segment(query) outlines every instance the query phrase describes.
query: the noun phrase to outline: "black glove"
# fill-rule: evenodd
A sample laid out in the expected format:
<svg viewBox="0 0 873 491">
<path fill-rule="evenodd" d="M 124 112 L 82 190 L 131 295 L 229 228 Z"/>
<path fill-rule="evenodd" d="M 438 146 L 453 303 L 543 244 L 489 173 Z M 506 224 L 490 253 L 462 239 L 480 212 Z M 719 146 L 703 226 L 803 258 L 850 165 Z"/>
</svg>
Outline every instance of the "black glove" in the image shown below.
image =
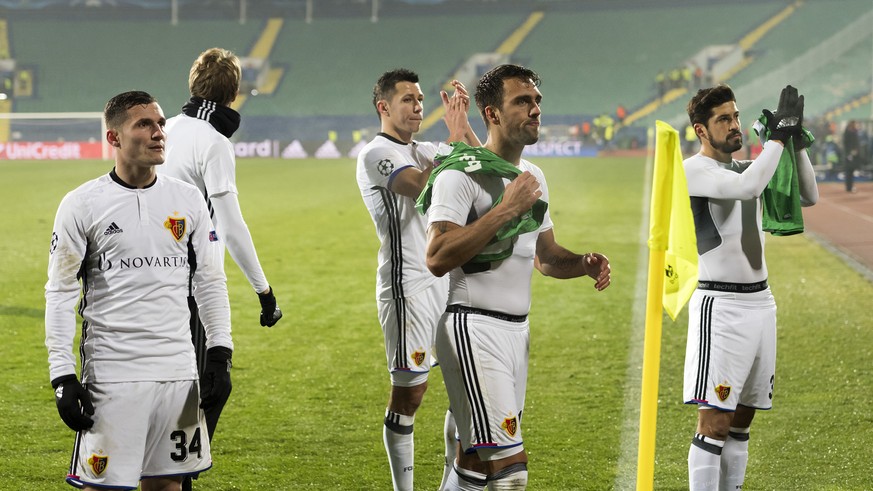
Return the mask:
<svg viewBox="0 0 873 491">
<path fill-rule="evenodd" d="M 798 94 L 796 88 L 789 85 L 782 90 L 777 110 L 775 114 L 766 109 L 762 110 L 767 120 L 767 126 L 770 132 L 769 139 L 781 141 L 783 144 L 787 144 L 790 137 L 795 137 L 795 143 L 800 139 L 803 120 L 804 96 Z"/>
<path fill-rule="evenodd" d="M 260 319 L 261 326 L 270 327 L 274 326 L 282 317 L 282 312 L 277 306 L 277 302 L 275 296 L 271 287 L 267 293 L 259 293 L 258 295 L 261 306 Z"/>
<path fill-rule="evenodd" d="M 218 405 L 223 405 L 227 400 L 232 390 L 232 386 L 230 372 L 232 365 L 232 349 L 220 346 L 208 348 L 206 355 L 206 360 L 204 370 L 201 376 L 200 396 L 201 400 L 200 407 L 204 409 Z"/>
<path fill-rule="evenodd" d="M 57 377 L 51 383 L 55 391 L 56 404 L 60 417 L 69 428 L 77 432 L 91 428 L 94 422 L 91 417 L 94 413 L 94 408 L 88 393 L 74 374 Z"/>
</svg>

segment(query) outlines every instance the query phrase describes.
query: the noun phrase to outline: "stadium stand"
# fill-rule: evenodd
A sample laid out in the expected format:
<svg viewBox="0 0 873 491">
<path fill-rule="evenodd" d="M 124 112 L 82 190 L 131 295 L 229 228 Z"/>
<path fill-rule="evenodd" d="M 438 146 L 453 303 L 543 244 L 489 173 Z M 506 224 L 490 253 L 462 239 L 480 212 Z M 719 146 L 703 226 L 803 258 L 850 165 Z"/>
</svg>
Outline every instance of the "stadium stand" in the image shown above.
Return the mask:
<svg viewBox="0 0 873 491">
<path fill-rule="evenodd" d="M 35 97 L 16 101 L 15 111 L 22 112 L 100 111 L 110 96 L 126 90 L 146 90 L 157 97 L 167 112 L 177 113 L 188 96 L 187 86 L 188 70 L 193 59 L 202 51 L 217 44 L 240 53 L 247 53 L 267 21 L 252 22 L 242 25 L 233 21 L 186 21 L 175 27 L 166 21 L 149 20 L 143 21 L 110 22 L 81 20 L 50 20 L 14 20 L 10 22 L 12 53 L 19 63 L 35 65 L 38 85 Z"/>
<path fill-rule="evenodd" d="M 254 97 L 246 103 L 253 114 L 278 116 L 290 114 L 301 116 L 330 115 L 375 115 L 371 102 L 372 86 L 383 71 L 400 66 L 407 66 L 417 71 L 421 77 L 421 84 L 431 102 L 438 88 L 450 77 L 456 66 L 472 53 L 493 50 L 524 17 L 512 14 L 494 16 L 495 25 L 508 27 L 494 30 L 482 29 L 479 18 L 439 16 L 426 19 L 385 18 L 376 23 L 363 19 L 323 19 L 308 25 L 302 20 L 287 20 L 270 60 L 275 64 L 287 66 L 287 73 L 282 83 L 280 101 Z"/>
<path fill-rule="evenodd" d="M 723 80 L 735 87 L 751 84 L 792 59 L 844 30 L 849 22 L 873 11 L 868 0 L 740 0 L 728 6 L 716 1 L 666 0 L 657 3 L 634 0 L 528 0 L 416 2 L 385 0 L 377 23 L 360 1 L 340 0 L 317 2 L 316 18 L 306 18 L 299 1 L 251 2 L 248 19 L 242 23 L 228 2 L 185 0 L 178 25 L 171 25 L 167 13 L 148 0 L 113 2 L 134 6 L 108 8 L 48 11 L 15 9 L 15 0 L 0 1 L 0 14 L 8 17 L 9 51 L 19 63 L 33 68 L 35 85 L 32 97 L 15 100 L 15 112 L 99 111 L 109 95 L 136 87 L 157 95 L 167 113 L 174 114 L 187 98 L 187 66 L 202 49 L 220 44 L 244 56 L 268 57 L 269 81 L 256 96 L 248 92 L 238 102 L 244 117 L 239 138 L 325 139 L 329 133 L 342 140 L 363 137 L 378 124 L 370 102 L 371 85 L 382 71 L 399 66 L 413 67 L 421 75 L 428 112 L 439 108 L 438 90 L 473 54 L 506 49 L 512 61 L 531 66 L 543 75 L 546 110 L 544 122 L 559 134 L 602 115 L 613 115 L 620 104 L 628 109 L 628 126 L 618 134 L 638 135 L 657 119 L 680 121 L 690 92 L 685 87 L 669 91 L 662 105 L 654 81 L 658 71 L 683 65 L 708 45 L 742 45 L 746 59 Z M 798 83 L 810 96 L 807 111 L 838 118 L 865 117 L 864 97 L 870 93 L 873 40 L 868 36 Z M 437 124 L 422 137 L 439 140 L 441 125 Z M 196 4 L 205 2 L 218 6 L 196 16 Z M 461 5 L 466 6 L 465 15 L 454 14 Z"/>
<path fill-rule="evenodd" d="M 732 78 L 732 82 L 739 85 L 749 82 L 766 74 L 768 70 L 781 65 L 802 54 L 846 27 L 850 22 L 873 9 L 873 4 L 864 0 L 848 0 L 837 2 L 830 0 L 801 2 L 795 13 L 783 21 L 778 27 L 771 30 L 756 43 L 746 49 L 755 56 L 755 63 Z"/>
<path fill-rule="evenodd" d="M 816 71 L 804 82 L 813 87 L 821 88 L 815 93 L 818 100 L 810 102 L 812 114 L 823 114 L 827 117 L 841 120 L 871 118 L 870 91 L 871 64 L 873 59 L 873 36 L 829 63 L 825 69 Z"/>
<path fill-rule="evenodd" d="M 526 16 L 517 13 L 489 17 L 502 29 L 481 29 L 481 19 L 476 17 L 432 16 L 425 21 L 418 19 L 387 17 L 374 24 L 368 20 L 347 18 L 325 19 L 309 24 L 302 20 L 288 19 L 271 55 L 271 64 L 285 68 L 285 74 L 275 97 L 249 97 L 244 108 L 246 117 L 255 116 L 275 127 L 305 129 L 304 137 L 324 138 L 330 130 L 339 131 L 340 138 L 349 138 L 354 130 L 379 127 L 371 101 L 373 84 L 382 72 L 400 66 L 411 67 L 419 73 L 428 111 L 435 111 L 440 105 L 438 91 L 467 57 L 477 52 L 494 50 Z M 438 126 L 432 138 L 441 138 Z M 279 136 L 287 136 L 291 130 L 287 130 Z"/>
<path fill-rule="evenodd" d="M 661 69 L 679 65 L 703 46 L 702 40 L 720 45 L 719 39 L 738 40 L 748 23 L 727 22 L 713 27 L 710 20 L 724 8 L 711 5 L 663 8 L 653 4 L 642 8 L 571 12 L 563 12 L 559 15 L 546 15 L 539 28 L 519 50 L 518 57 L 531 63 L 543 76 L 551 94 L 560 94 L 561 99 L 552 110 L 576 109 L 580 115 L 587 114 L 613 113 L 620 102 L 633 110 L 657 95 L 654 83 L 656 73 Z M 765 4 L 765 8 L 741 4 L 732 7 L 732 15 L 747 19 L 749 23 L 766 18 L 773 6 Z"/>
<path fill-rule="evenodd" d="M 253 70 L 247 67 L 249 61 L 244 58 L 240 60 L 243 65 L 243 85 L 238 96 L 232 105 L 233 109 L 239 111 L 245 103 L 251 93 L 258 93 L 266 95 L 274 94 L 284 73 L 284 69 L 271 67 L 268 62 L 271 53 L 284 24 L 284 19 L 278 18 L 270 18 L 267 22 L 258 39 L 254 44 L 247 56 L 251 58 L 262 62 L 260 70 Z M 261 73 L 251 77 L 247 75 L 249 71 L 265 72 L 263 76 L 263 82 L 259 82 Z M 253 88 L 248 88 L 249 83 L 256 86 Z M 246 56 L 243 52 L 238 56 Z"/>
<path fill-rule="evenodd" d="M 791 15 L 786 17 L 778 24 L 769 28 L 764 36 L 755 37 L 755 43 L 745 44 L 747 54 L 753 61 L 745 65 L 743 69 L 720 81 L 727 83 L 736 89 L 748 86 L 766 77 L 828 39 L 839 35 L 853 21 L 873 12 L 871 5 L 867 0 L 849 0 L 837 2 L 829 0 L 799 2 Z M 811 96 L 806 109 L 808 116 L 822 115 L 837 104 L 858 97 L 857 93 L 837 94 L 833 89 L 841 84 L 838 80 L 852 80 L 857 83 L 858 91 L 870 93 L 872 68 L 873 33 L 867 27 L 867 37 L 861 37 L 853 50 L 839 54 L 823 54 L 828 63 L 814 73 L 793 73 L 788 80 L 779 80 L 779 85 L 792 82 Z M 684 107 L 688 97 L 683 97 L 673 103 L 664 106 L 653 113 L 651 117 L 675 123 L 680 121 L 683 125 L 686 118 Z M 750 30 L 740 38 L 721 38 L 720 42 L 742 44 L 749 34 L 755 34 L 760 25 L 743 24 Z M 751 101 L 747 96 L 746 103 L 766 104 L 768 99 Z M 783 4 L 782 8 L 790 8 L 796 4 Z M 765 23 L 770 16 L 764 16 Z"/>
</svg>

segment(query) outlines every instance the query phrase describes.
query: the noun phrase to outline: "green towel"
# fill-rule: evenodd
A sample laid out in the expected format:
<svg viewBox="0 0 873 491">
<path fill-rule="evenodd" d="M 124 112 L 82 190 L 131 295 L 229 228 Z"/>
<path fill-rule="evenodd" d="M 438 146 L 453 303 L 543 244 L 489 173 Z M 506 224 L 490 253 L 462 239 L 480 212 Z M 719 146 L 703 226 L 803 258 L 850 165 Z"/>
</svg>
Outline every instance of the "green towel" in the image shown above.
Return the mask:
<svg viewBox="0 0 873 491">
<path fill-rule="evenodd" d="M 786 143 L 774 174 L 764 191 L 762 195 L 763 212 L 762 221 L 763 230 L 775 236 L 787 236 L 802 233 L 804 228 L 800 199 L 796 157 L 793 138 Z M 767 126 L 766 116 L 762 114 L 753 127 L 763 144 L 769 139 L 769 130 Z M 815 141 L 812 133 L 803 128 L 803 148 L 807 148 Z"/>
<path fill-rule="evenodd" d="M 437 164 L 434 168 L 424 188 L 416 202 L 416 208 L 422 215 L 430 208 L 434 181 L 437 176 L 446 169 L 452 169 L 472 174 L 490 175 L 513 180 L 522 173 L 517 167 L 483 147 L 472 147 L 462 142 L 451 143 L 453 149 L 448 155 L 435 155 L 434 160 Z M 542 223 L 549 204 L 538 199 L 530 210 L 508 222 L 501 227 L 484 252 L 477 255 L 469 262 L 478 263 L 497 261 L 504 259 L 512 254 L 514 238 L 519 235 L 537 230 Z M 492 208 L 502 201 L 502 192 L 493 203 Z"/>
</svg>

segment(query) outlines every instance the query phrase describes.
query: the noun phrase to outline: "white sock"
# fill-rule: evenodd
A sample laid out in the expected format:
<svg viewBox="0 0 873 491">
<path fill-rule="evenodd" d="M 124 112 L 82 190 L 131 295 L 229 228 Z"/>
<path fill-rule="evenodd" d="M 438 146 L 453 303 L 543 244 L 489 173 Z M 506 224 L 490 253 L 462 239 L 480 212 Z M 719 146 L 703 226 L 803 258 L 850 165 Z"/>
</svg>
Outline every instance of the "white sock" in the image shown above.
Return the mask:
<svg viewBox="0 0 873 491">
<path fill-rule="evenodd" d="M 439 488 L 440 491 L 444 490 L 450 476 L 453 472 L 453 466 L 457 455 L 458 441 L 456 431 L 456 424 L 451 410 L 447 410 L 445 418 L 444 427 L 445 459 L 443 476 Z"/>
<path fill-rule="evenodd" d="M 692 440 L 689 452 L 688 459 L 689 485 L 690 491 L 718 491 L 721 455 L 724 441 L 716 440 L 697 433 Z"/>
<path fill-rule="evenodd" d="M 470 470 L 460 468 L 454 463 L 451 472 L 443 488 L 444 491 L 483 491 L 487 483 L 486 476 L 487 475 Z"/>
<path fill-rule="evenodd" d="M 383 439 L 387 454 L 392 475 L 392 479 L 395 491 L 413 491 L 414 459 L 414 445 L 413 432 L 414 416 L 403 415 L 387 410 L 383 430 Z"/>
<path fill-rule="evenodd" d="M 526 463 L 515 463 L 497 472 L 488 478 L 488 491 L 525 491 L 528 480 L 528 473 Z"/>
<path fill-rule="evenodd" d="M 748 461 L 749 435 L 750 428 L 743 428 L 731 427 L 722 452 L 720 470 L 720 491 L 732 491 L 741 490 L 744 482 L 744 477 Z"/>
</svg>

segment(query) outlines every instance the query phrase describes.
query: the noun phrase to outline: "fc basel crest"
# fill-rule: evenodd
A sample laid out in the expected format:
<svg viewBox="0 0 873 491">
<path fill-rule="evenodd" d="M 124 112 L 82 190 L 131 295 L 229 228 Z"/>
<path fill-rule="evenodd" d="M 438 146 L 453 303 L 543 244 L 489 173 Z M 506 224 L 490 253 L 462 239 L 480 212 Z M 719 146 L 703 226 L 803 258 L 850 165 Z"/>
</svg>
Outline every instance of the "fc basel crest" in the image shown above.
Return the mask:
<svg viewBox="0 0 873 491">
<path fill-rule="evenodd" d="M 394 166 L 392 162 L 388 159 L 381 159 L 377 164 L 377 171 L 384 176 L 388 176 L 394 171 Z"/>
<path fill-rule="evenodd" d="M 421 366 L 425 359 L 425 352 L 424 352 L 420 350 L 417 350 L 411 354 L 410 357 L 415 364 L 417 366 Z"/>
<path fill-rule="evenodd" d="M 91 467 L 94 473 L 99 476 L 105 471 L 108 465 L 108 456 L 104 456 L 93 454 L 88 458 L 88 463 Z"/>
<path fill-rule="evenodd" d="M 518 427 L 518 421 L 516 415 L 511 417 L 505 418 L 501 425 L 502 428 L 506 431 L 509 436 L 514 437 L 517 431 Z"/>
<path fill-rule="evenodd" d="M 714 389 L 720 401 L 725 401 L 729 397 L 731 390 L 731 386 L 724 384 L 719 384 Z"/>
<path fill-rule="evenodd" d="M 183 217 L 168 217 L 166 221 L 164 222 L 164 226 L 169 230 L 176 241 L 180 241 L 184 237 L 186 229 L 186 219 Z"/>
</svg>

